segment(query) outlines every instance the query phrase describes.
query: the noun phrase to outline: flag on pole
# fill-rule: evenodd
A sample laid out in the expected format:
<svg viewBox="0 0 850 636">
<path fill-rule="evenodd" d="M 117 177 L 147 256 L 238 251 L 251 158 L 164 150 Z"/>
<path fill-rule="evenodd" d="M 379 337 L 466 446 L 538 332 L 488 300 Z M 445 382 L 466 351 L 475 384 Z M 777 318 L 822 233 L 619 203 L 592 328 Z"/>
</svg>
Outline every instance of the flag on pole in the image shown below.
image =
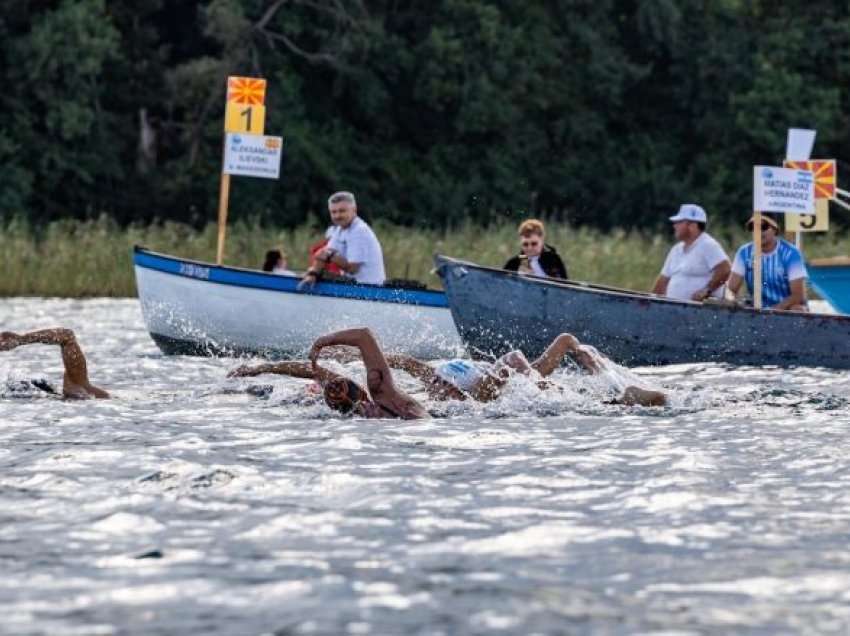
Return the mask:
<svg viewBox="0 0 850 636">
<path fill-rule="evenodd" d="M 230 76 L 227 82 L 227 101 L 247 105 L 264 105 L 266 86 L 266 80 L 257 78 Z"/>
<path fill-rule="evenodd" d="M 797 161 L 785 160 L 784 167 L 809 171 L 813 173 L 815 184 L 815 199 L 834 199 L 836 195 L 837 180 L 836 165 L 836 161 L 834 160 L 821 160 Z"/>
</svg>

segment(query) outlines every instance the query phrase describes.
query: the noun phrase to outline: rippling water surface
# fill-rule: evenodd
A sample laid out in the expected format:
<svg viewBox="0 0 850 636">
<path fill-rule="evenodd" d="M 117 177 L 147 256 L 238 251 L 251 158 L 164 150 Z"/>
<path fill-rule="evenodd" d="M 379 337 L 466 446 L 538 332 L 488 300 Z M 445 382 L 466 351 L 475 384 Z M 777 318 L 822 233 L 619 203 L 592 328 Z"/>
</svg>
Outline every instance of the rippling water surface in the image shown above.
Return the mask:
<svg viewBox="0 0 850 636">
<path fill-rule="evenodd" d="M 268 376 L 237 381 L 224 379 L 234 360 L 162 356 L 146 334 L 136 300 L 0 300 L 0 330 L 21 331 L 58 325 L 74 328 L 87 354 L 92 381 L 112 391 L 114 400 L 77 402 L 15 390 L 18 380 L 44 377 L 62 386 L 58 348 L 34 345 L 0 355 L 0 520 L 0 632 L 19 634 L 279 634 L 846 633 L 850 628 L 850 372 L 694 365 L 617 372 L 605 380 L 574 377 L 565 371 L 556 377 L 566 390 L 542 393 L 520 381 L 500 402 L 483 407 L 431 405 L 438 417 L 422 422 L 340 420 L 305 389 L 305 381 Z M 601 405 L 612 384 L 636 381 L 670 390 L 673 404 L 660 410 Z M 349 373 L 363 375 L 360 364 L 348 364 Z"/>
</svg>

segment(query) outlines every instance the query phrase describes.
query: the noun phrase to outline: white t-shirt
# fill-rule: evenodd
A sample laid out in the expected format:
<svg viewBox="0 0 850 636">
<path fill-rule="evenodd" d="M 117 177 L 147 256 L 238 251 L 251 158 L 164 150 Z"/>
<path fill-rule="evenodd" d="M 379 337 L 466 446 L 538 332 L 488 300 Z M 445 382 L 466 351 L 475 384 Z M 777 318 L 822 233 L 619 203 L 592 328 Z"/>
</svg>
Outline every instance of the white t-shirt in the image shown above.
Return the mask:
<svg viewBox="0 0 850 636">
<path fill-rule="evenodd" d="M 528 257 L 529 265 L 535 275 L 546 277 L 547 276 L 545 272 L 539 262 L 539 257 Z"/>
<path fill-rule="evenodd" d="M 385 279 L 385 273 L 382 249 L 374 233 L 367 223 L 358 217 L 355 217 L 351 224 L 345 229 L 334 227 L 327 247 L 334 250 L 349 262 L 360 264 L 360 268 L 353 276 L 358 283 L 383 284 Z"/>
<path fill-rule="evenodd" d="M 686 249 L 684 242 L 677 243 L 670 251 L 665 261 L 661 274 L 669 279 L 666 296 L 672 298 L 683 300 L 690 300 L 694 293 L 705 288 L 711 279 L 713 268 L 728 259 L 723 249 L 713 237 L 704 232 Z M 716 298 L 722 298 L 723 292 L 723 285 L 711 294 Z"/>
</svg>

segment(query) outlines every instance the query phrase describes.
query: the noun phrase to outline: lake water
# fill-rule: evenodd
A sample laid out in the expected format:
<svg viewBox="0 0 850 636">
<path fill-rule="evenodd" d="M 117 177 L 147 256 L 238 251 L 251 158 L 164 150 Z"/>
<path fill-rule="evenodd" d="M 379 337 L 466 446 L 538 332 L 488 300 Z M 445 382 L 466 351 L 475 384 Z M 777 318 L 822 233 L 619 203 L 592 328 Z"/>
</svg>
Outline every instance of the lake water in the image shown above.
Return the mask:
<svg viewBox="0 0 850 636">
<path fill-rule="evenodd" d="M 0 300 L 0 330 L 21 331 L 58 325 L 74 328 L 87 355 L 92 381 L 112 391 L 114 400 L 77 402 L 15 390 L 18 380 L 44 377 L 61 387 L 61 365 L 57 347 L 32 346 L 0 354 L 0 518 L 0 632 L 11 634 L 706 634 L 848 633 L 850 624 L 850 373 L 843 371 L 692 365 L 616 372 L 606 379 L 556 375 L 564 390 L 543 392 L 519 381 L 505 398 L 490 406 L 430 405 L 440 417 L 419 422 L 340 420 L 305 389 L 305 381 L 267 376 L 237 381 L 224 379 L 234 360 L 162 356 L 146 334 L 136 300 Z M 670 390 L 672 405 L 658 410 L 601 405 L 612 384 L 636 381 Z M 359 375 L 363 367 L 349 363 L 346 370 Z"/>
</svg>

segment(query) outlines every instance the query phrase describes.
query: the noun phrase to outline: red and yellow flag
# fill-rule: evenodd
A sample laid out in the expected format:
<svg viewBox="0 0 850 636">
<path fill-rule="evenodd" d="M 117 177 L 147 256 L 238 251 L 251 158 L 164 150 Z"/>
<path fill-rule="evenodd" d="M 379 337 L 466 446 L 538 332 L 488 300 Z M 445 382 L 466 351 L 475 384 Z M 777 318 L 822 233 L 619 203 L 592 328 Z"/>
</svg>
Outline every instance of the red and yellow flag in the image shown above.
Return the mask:
<svg viewBox="0 0 850 636">
<path fill-rule="evenodd" d="M 266 86 L 266 79 L 244 77 L 230 76 L 227 81 L 227 101 L 247 105 L 264 105 Z"/>
<path fill-rule="evenodd" d="M 784 166 L 792 169 L 811 171 L 813 174 L 815 182 L 815 199 L 833 199 L 836 195 L 837 180 L 836 167 L 836 160 L 785 161 Z"/>
</svg>

